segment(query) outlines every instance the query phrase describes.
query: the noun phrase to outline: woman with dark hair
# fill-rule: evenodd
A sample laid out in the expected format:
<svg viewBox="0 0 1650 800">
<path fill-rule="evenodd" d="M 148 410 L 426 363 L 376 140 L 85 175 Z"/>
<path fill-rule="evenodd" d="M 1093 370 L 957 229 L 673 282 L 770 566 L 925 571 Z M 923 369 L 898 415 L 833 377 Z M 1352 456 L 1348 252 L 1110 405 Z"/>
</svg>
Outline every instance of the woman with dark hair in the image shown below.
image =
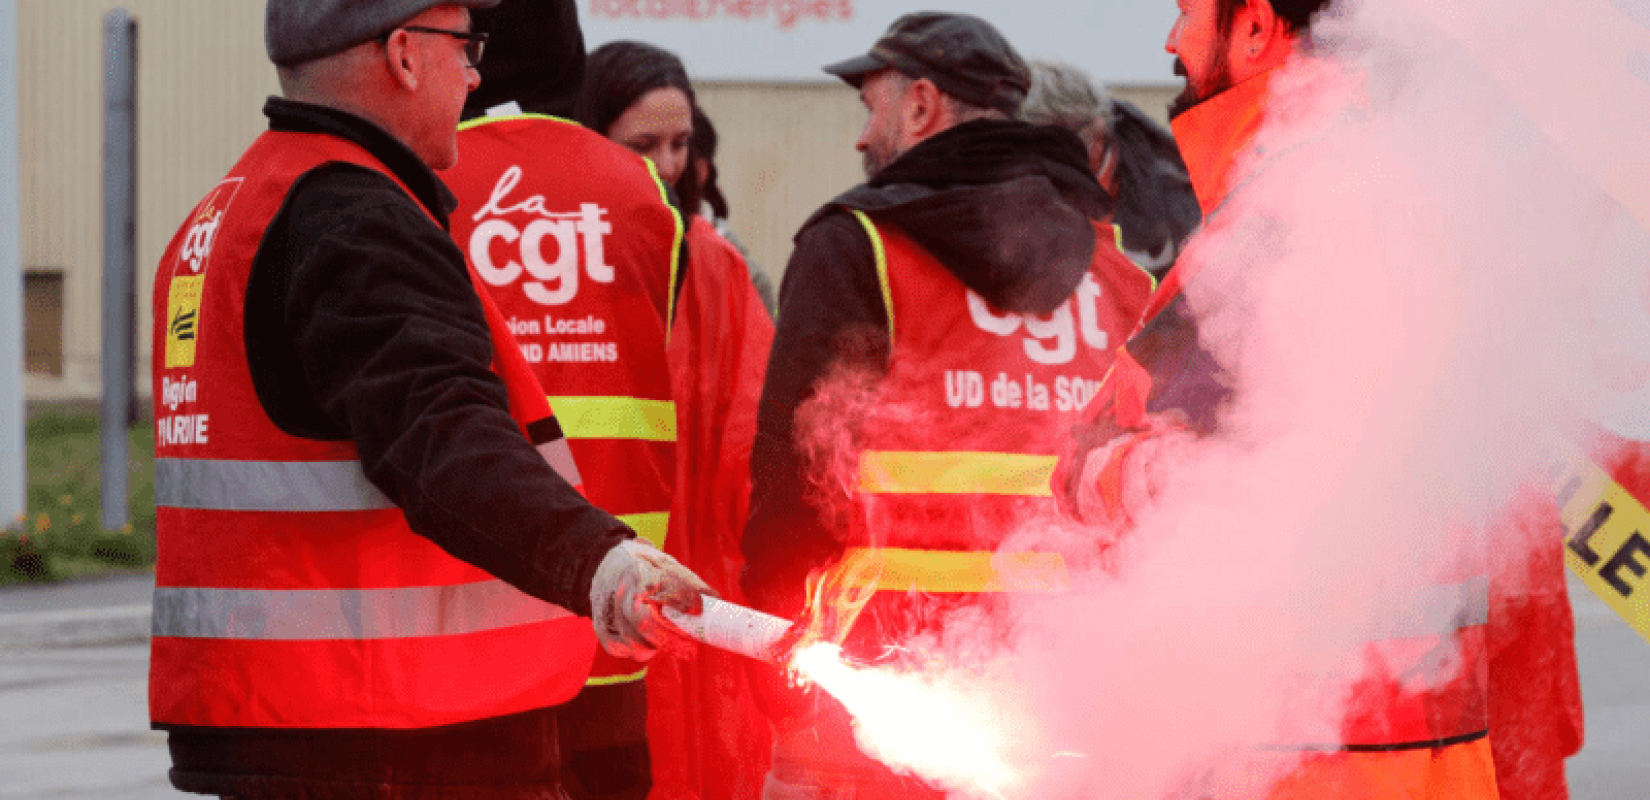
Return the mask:
<svg viewBox="0 0 1650 800">
<path fill-rule="evenodd" d="M 632 41 L 618 41 L 603 45 L 588 54 L 583 85 L 576 113 L 579 122 L 652 161 L 661 179 L 678 192 L 684 212 L 691 214 L 697 211 L 697 190 L 692 198 L 682 196 L 684 176 L 692 178 L 687 168 L 696 100 L 685 69 L 677 56 L 653 45 Z"/>
<path fill-rule="evenodd" d="M 708 156 L 696 167 L 691 149 L 697 106 L 685 69 L 675 55 L 651 45 L 629 41 L 604 44 L 589 55 L 578 110 L 579 122 L 653 161 L 660 179 L 674 190 L 683 218 L 686 256 L 667 347 L 677 425 L 676 480 L 664 550 L 695 571 L 731 602 L 744 602 L 737 580 L 744 563 L 738 546 L 749 502 L 749 457 L 754 439 L 756 410 L 775 325 L 753 286 L 745 259 L 699 212 L 705 198 L 700 186 L 714 187 L 708 200 L 717 213 L 726 213 Z M 655 658 L 649 665 L 646 685 L 655 800 L 719 799 L 758 800 L 769 761 L 769 728 L 750 695 L 740 657 L 704 648 L 693 659 Z"/>
</svg>

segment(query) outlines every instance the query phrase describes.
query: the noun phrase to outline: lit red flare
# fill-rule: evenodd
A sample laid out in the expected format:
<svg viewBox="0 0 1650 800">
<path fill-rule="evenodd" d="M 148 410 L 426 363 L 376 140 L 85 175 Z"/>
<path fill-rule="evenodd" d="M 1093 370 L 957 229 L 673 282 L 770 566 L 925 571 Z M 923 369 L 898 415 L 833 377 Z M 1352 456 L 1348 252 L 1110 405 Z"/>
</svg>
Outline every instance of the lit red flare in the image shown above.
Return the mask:
<svg viewBox="0 0 1650 800">
<path fill-rule="evenodd" d="M 939 786 L 981 797 L 1001 798 L 1015 795 L 1032 777 L 1023 766 L 1040 762 L 1030 748 L 1035 730 L 1011 680 L 993 679 L 979 670 L 923 670 L 905 667 L 854 665 L 844 658 L 838 645 L 822 641 L 802 642 L 786 658 L 783 649 L 791 627 L 789 621 L 706 596 L 703 614 L 690 616 L 666 608 L 663 613 L 681 632 L 702 643 L 762 660 L 780 661 L 800 683 L 815 685 L 841 702 L 853 718 L 857 740 L 864 751 L 898 771 L 914 774 Z"/>
<path fill-rule="evenodd" d="M 1027 746 L 1034 741 L 1032 721 L 1023 715 L 1025 704 L 1017 703 L 1012 685 L 969 670 L 943 670 L 931 673 L 896 667 L 861 667 L 847 662 L 836 645 L 818 642 L 797 649 L 789 664 L 799 679 L 812 683 L 839 700 L 852 716 L 857 740 L 862 750 L 900 772 L 912 773 L 939 786 L 977 796 L 999 798 L 1016 795 L 1033 777 L 1023 765 L 1037 764 Z"/>
</svg>

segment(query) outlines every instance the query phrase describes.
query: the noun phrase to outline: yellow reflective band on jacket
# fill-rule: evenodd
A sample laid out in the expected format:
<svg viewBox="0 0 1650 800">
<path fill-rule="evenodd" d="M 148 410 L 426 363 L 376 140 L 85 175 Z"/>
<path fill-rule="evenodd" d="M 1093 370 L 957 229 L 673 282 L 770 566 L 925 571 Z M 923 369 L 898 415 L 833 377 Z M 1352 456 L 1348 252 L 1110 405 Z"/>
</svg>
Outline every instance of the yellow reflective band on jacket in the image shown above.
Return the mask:
<svg viewBox="0 0 1650 800">
<path fill-rule="evenodd" d="M 654 512 L 623 515 L 618 515 L 617 519 L 628 526 L 637 533 L 639 537 L 646 540 L 657 548 L 663 551 L 668 526 L 669 512 Z"/>
<path fill-rule="evenodd" d="M 552 115 L 527 112 L 515 114 L 490 115 L 475 118 L 460 123 L 458 127 L 459 132 L 489 124 L 519 120 L 536 120 L 553 121 L 583 128 L 582 124 L 576 121 Z"/>
<path fill-rule="evenodd" d="M 880 287 L 887 316 L 890 342 L 894 340 L 895 329 L 894 306 L 886 253 L 882 239 L 873 221 L 863 212 L 856 210 L 850 212 L 866 232 L 873 250 Z"/>
<path fill-rule="evenodd" d="M 635 682 L 644 680 L 648 671 L 644 668 L 636 672 L 620 675 L 613 675 L 588 678 L 585 686 L 608 686 Z"/>
<path fill-rule="evenodd" d="M 549 396 L 548 401 L 566 437 L 571 440 L 598 439 L 621 439 L 664 442 L 675 442 L 677 438 L 676 410 L 673 402 L 627 397 L 599 396 Z"/>
<path fill-rule="evenodd" d="M 899 592 L 916 591 L 935 593 L 1036 592 L 1061 592 L 1071 588 L 1064 557 L 1057 553 L 996 553 L 981 551 L 949 551 L 890 548 L 849 548 L 837 573 L 845 576 L 849 588 Z"/>
<path fill-rule="evenodd" d="M 1052 497 L 1051 480 L 1057 461 L 1055 456 L 984 452 L 930 452 L 866 451 L 860 458 L 859 491 L 871 494 L 981 494 L 1038 497 Z"/>
<path fill-rule="evenodd" d="M 687 231 L 687 220 L 681 215 L 672 199 L 666 183 L 660 176 L 652 159 L 644 156 L 642 160 L 659 191 L 660 197 L 670 213 L 674 226 L 674 231 L 670 253 L 670 260 L 666 315 L 665 342 L 669 346 L 677 313 L 677 302 L 680 292 L 679 282 L 683 279 L 681 263 Z"/>
</svg>

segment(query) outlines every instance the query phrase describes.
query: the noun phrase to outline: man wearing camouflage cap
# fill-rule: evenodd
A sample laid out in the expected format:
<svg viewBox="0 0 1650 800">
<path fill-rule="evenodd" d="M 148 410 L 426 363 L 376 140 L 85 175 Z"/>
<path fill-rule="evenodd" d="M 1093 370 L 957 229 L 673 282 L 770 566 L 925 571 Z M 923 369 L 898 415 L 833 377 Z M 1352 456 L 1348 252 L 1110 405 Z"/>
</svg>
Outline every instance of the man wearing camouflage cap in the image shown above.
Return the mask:
<svg viewBox="0 0 1650 800">
<path fill-rule="evenodd" d="M 186 791 L 240 798 L 561 798 L 555 709 L 584 683 L 596 643 L 617 655 L 645 658 L 672 635 L 659 606 L 695 611 L 705 584 L 584 498 L 567 443 L 501 315 L 477 286 L 447 228 L 453 197 L 434 172 L 454 165 L 456 126 L 486 38 L 471 31 L 470 9 L 495 6 L 499 0 L 268 0 L 265 39 L 284 94 L 264 106 L 271 126 L 194 209 L 163 256 L 154 291 L 154 385 L 159 409 L 156 468 L 158 554 L 150 690 L 151 724 L 168 733 L 172 785 Z"/>
<path fill-rule="evenodd" d="M 989 23 L 966 14 L 916 13 L 899 18 L 867 54 L 824 68 L 857 89 L 870 115 L 858 141 L 868 181 L 831 201 L 804 224 L 784 276 L 777 330 L 762 397 L 752 464 L 752 512 L 741 544 L 748 561 L 742 584 L 753 602 L 774 613 L 799 619 L 808 576 L 824 571 L 829 589 L 863 590 L 870 575 L 875 595 L 844 635 L 850 657 L 876 660 L 958 611 L 990 618 L 1015 584 L 993 573 L 992 556 L 1019 521 L 1055 512 L 1047 483 L 1065 427 L 1075 420 L 1086 389 L 1104 376 L 1112 346 L 1129 331 L 1151 288 L 1151 278 L 1119 253 L 1103 220 L 1111 203 L 1088 168 L 1085 147 L 1070 131 L 1014 121 L 1030 83 L 1026 63 Z M 940 797 L 939 792 L 892 773 L 857 751 L 844 711 L 827 697 L 789 692 L 776 672 L 757 666 L 750 674 L 776 729 L 773 763 L 763 794 L 769 800 L 850 795 L 857 798 Z M 1026 563 L 1050 568 L 1027 578 L 1051 589 L 1061 570 L 1059 553 L 1027 553 Z M 850 474 L 823 474 L 836 464 L 850 464 Z"/>
</svg>

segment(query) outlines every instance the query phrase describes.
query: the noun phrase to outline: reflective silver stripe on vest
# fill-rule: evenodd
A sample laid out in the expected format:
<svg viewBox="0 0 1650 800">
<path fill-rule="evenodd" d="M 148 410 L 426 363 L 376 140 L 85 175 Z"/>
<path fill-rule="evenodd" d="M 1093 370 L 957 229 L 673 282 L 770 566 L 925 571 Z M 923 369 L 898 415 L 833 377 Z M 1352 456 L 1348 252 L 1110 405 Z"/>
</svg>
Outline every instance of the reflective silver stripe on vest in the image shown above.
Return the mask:
<svg viewBox="0 0 1650 800">
<path fill-rule="evenodd" d="M 168 458 L 155 460 L 156 506 L 202 510 L 323 512 L 380 510 L 394 507 L 392 502 L 368 481 L 358 461 L 240 461 Z"/>
<path fill-rule="evenodd" d="M 582 479 L 575 462 L 570 446 L 565 438 L 537 445 L 537 449 L 548 464 L 565 480 L 574 487 L 582 484 Z"/>
<path fill-rule="evenodd" d="M 503 582 L 494 580 L 462 585 L 355 590 L 251 590 L 157 587 L 154 597 L 153 635 L 159 637 L 204 638 L 244 640 L 364 640 L 465 634 L 549 621 L 572 616 L 567 610 L 532 597 Z"/>
</svg>

